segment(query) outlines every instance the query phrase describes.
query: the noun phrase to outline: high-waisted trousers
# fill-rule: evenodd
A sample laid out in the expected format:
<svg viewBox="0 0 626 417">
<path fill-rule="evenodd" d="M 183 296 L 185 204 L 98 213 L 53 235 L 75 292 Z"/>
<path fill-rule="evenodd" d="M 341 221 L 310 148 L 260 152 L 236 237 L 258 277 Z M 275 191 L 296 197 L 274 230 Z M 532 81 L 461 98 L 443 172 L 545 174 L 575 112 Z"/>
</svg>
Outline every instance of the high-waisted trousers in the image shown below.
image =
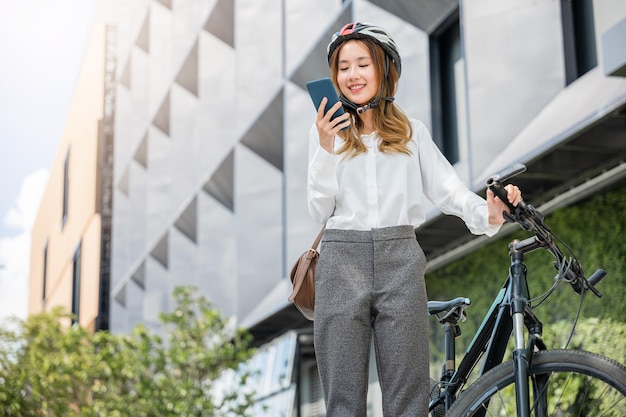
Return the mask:
<svg viewBox="0 0 626 417">
<path fill-rule="evenodd" d="M 383 413 L 385 417 L 426 417 L 429 394 L 429 367 L 427 299 L 424 277 L 426 261 L 423 251 L 418 243 L 412 226 L 396 226 L 365 231 L 326 229 L 320 247 L 320 256 L 316 271 L 315 286 L 314 340 L 317 363 L 326 401 L 327 417 L 366 417 L 368 384 L 369 350 L 373 338 L 378 375 L 382 393 Z"/>
</svg>

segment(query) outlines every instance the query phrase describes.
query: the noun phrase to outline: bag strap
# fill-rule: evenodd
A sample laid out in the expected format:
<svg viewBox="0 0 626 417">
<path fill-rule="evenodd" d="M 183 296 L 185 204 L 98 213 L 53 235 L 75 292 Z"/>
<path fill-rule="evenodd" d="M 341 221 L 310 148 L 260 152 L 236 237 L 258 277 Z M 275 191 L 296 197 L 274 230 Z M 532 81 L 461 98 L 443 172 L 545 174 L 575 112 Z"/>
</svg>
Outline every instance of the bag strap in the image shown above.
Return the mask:
<svg viewBox="0 0 626 417">
<path fill-rule="evenodd" d="M 288 298 L 288 301 L 292 302 L 295 298 L 302 286 L 304 281 L 305 276 L 313 258 L 318 254 L 314 249 L 310 249 L 304 254 L 305 256 L 300 258 L 297 264 L 293 284 L 292 291 Z"/>
<path fill-rule="evenodd" d="M 325 225 L 324 225 L 317 236 L 313 244 L 311 249 L 317 250 L 318 247 L 323 235 L 323 233 L 325 229 Z"/>
<path fill-rule="evenodd" d="M 293 302 L 303 283 L 305 274 L 315 253 L 316 253 L 325 228 L 325 225 L 320 231 L 313 244 L 311 249 L 306 252 L 306 261 L 298 263 L 296 268 L 295 279 L 293 283 L 292 291 L 288 299 L 289 302 Z"/>
</svg>

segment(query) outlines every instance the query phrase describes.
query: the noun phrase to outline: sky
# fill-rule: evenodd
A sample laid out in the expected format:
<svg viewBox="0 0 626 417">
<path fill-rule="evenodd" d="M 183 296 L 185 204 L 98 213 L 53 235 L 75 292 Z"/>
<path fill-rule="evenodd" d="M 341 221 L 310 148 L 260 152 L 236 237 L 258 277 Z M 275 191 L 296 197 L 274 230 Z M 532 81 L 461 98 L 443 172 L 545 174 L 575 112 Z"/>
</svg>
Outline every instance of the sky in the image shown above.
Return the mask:
<svg viewBox="0 0 626 417">
<path fill-rule="evenodd" d="M 30 233 L 58 144 L 61 137 L 96 9 L 96 0 L 0 0 L 0 326 L 10 317 L 27 318 L 28 280 L 30 256 Z"/>
</svg>

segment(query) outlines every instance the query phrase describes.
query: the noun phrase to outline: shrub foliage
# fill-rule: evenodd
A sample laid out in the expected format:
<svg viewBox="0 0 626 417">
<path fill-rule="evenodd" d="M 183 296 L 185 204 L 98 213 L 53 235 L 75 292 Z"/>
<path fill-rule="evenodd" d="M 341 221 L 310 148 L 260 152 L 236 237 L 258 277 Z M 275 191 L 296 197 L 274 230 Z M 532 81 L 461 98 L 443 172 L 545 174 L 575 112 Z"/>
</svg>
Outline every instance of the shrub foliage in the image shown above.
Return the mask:
<svg viewBox="0 0 626 417">
<path fill-rule="evenodd" d="M 93 334 L 79 326 L 68 326 L 70 315 L 57 308 L 48 313 L 32 315 L 25 321 L 17 321 L 17 326 L 0 331 L 0 407 L 3 416 L 35 417 L 52 416 L 110 417 L 125 416 L 244 416 L 254 400 L 252 393 L 245 395 L 238 391 L 217 393 L 213 390 L 223 370 L 236 369 L 254 353 L 250 346 L 251 338 L 244 330 L 234 328 L 203 296 L 195 296 L 195 287 L 177 287 L 173 293 L 177 305 L 172 312 L 159 315 L 164 330 L 163 334 L 154 333 L 139 324 L 130 335 L 116 335 L 101 331 Z M 243 372 L 238 372 L 242 385 L 247 375 Z"/>
</svg>

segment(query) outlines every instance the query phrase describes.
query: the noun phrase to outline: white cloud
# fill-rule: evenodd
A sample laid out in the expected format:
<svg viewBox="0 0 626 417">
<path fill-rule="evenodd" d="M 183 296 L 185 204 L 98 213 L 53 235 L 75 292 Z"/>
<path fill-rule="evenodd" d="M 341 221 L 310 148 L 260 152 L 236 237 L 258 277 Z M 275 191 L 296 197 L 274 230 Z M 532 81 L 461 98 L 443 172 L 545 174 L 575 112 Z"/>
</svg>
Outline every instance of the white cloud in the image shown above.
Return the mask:
<svg viewBox="0 0 626 417">
<path fill-rule="evenodd" d="M 7 318 L 13 316 L 24 319 L 27 315 L 31 230 L 48 178 L 48 171 L 44 169 L 39 169 L 26 177 L 22 184 L 19 194 L 9 212 L 3 220 L 5 225 L 15 230 L 16 235 L 8 237 L 1 237 L 0 243 L 0 325 Z"/>
<path fill-rule="evenodd" d="M 15 205 L 10 209 L 4 220 L 5 225 L 18 230 L 30 232 L 48 179 L 48 171 L 42 168 L 32 173 L 25 178 L 23 182 L 18 196 L 15 201 Z"/>
</svg>

